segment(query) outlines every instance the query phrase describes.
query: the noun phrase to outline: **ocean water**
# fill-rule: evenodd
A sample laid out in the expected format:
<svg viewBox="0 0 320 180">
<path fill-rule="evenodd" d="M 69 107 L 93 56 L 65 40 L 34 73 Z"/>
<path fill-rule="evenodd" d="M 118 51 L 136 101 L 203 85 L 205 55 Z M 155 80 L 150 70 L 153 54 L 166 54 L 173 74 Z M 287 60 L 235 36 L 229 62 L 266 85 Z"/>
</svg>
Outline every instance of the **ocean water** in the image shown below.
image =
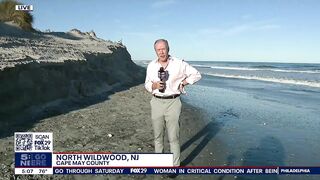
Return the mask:
<svg viewBox="0 0 320 180">
<path fill-rule="evenodd" d="M 241 62 L 220 62 L 200 61 L 188 62 L 200 70 L 200 71 L 206 75 L 217 77 L 239 79 L 250 80 L 254 80 L 268 82 L 285 84 L 292 85 L 303 85 L 307 89 L 320 88 L 320 64 L 311 64 L 289 63 L 275 63 Z"/>
<path fill-rule="evenodd" d="M 297 106 L 302 106 L 305 108 L 311 108 L 320 111 L 320 64 L 309 64 L 287 63 L 274 63 L 240 62 L 207 62 L 195 61 L 190 63 L 200 71 L 203 77 L 199 84 L 206 86 L 210 86 L 230 89 L 247 93 L 254 94 L 259 98 L 264 99 L 268 99 L 271 101 L 280 101 L 283 103 L 294 104 Z"/>
<path fill-rule="evenodd" d="M 194 85 L 186 87 L 187 94 L 182 96 L 182 100 L 190 104 L 203 110 L 206 114 L 208 123 L 215 123 L 214 135 L 211 140 L 215 142 L 216 146 L 213 150 L 216 165 L 265 166 L 319 166 L 320 160 L 320 140 L 320 64 L 273 63 L 236 62 L 187 61 L 202 73 L 202 79 Z M 147 61 L 138 62 L 143 66 L 147 65 Z M 305 177 L 292 177 L 292 179 L 306 179 Z M 274 179 L 285 179 L 284 175 Z M 312 176 L 307 179 L 316 179 L 319 177 Z"/>
<path fill-rule="evenodd" d="M 208 116 L 208 120 L 220 125 L 212 140 L 216 140 L 221 143 L 216 147 L 217 161 L 217 165 L 256 165 L 265 166 L 275 165 L 298 166 L 314 166 L 319 165 L 320 159 L 319 153 L 320 149 L 320 64 L 265 63 L 231 62 L 189 62 L 201 72 L 203 76 L 199 82 L 192 86 L 187 87 L 187 95 L 182 97 L 183 100 L 206 111 Z"/>
</svg>

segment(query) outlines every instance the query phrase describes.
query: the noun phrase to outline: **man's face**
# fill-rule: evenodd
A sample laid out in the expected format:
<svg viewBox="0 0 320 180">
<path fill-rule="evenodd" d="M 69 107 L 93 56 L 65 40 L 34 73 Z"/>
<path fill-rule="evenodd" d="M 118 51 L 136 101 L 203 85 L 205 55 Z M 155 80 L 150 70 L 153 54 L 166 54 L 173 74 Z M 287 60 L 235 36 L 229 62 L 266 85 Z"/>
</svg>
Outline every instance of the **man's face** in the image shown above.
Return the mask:
<svg viewBox="0 0 320 180">
<path fill-rule="evenodd" d="M 156 42 L 155 49 L 156 53 L 158 57 L 159 61 L 166 62 L 168 58 L 168 47 L 167 47 L 165 42 L 161 41 L 157 43 Z"/>
</svg>

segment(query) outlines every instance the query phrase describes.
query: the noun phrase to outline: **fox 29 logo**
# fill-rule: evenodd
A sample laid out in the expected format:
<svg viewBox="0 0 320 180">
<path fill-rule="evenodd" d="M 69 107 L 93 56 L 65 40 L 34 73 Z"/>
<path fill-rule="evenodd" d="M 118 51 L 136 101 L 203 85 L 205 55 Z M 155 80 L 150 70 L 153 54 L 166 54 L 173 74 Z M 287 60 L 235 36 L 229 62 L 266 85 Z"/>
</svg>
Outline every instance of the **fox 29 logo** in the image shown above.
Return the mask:
<svg viewBox="0 0 320 180">
<path fill-rule="evenodd" d="M 52 153 L 15 153 L 15 167 L 32 167 L 34 168 L 39 167 L 52 167 Z"/>
</svg>

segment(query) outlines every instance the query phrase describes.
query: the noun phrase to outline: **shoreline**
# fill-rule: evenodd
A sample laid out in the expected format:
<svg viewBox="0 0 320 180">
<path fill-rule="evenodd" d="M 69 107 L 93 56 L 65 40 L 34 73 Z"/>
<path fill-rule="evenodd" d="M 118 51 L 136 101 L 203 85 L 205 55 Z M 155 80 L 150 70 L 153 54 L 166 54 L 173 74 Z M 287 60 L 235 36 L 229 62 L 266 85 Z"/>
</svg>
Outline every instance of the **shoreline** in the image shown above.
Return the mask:
<svg viewBox="0 0 320 180">
<path fill-rule="evenodd" d="M 152 96 L 144 88 L 143 83 L 129 89 L 110 95 L 107 100 L 89 106 L 81 109 L 77 109 L 66 113 L 46 118 L 41 120 L 28 130 L 30 132 L 53 132 L 53 144 L 55 152 L 81 151 L 84 152 L 112 152 L 123 153 L 127 152 L 146 153 L 154 152 L 153 137 L 153 133 L 150 116 L 151 111 L 149 102 Z M 206 124 L 205 115 L 201 110 L 183 102 L 182 111 L 180 118 L 181 124 L 180 134 L 181 154 L 181 166 L 212 166 L 214 161 L 214 154 L 210 151 L 212 144 L 211 139 L 214 135 L 216 126 L 212 123 Z M 13 144 L 13 136 L 0 139 L 0 148 L 1 171 L 0 176 L 10 178 L 13 174 L 13 159 L 14 155 Z M 88 175 L 57 175 L 53 176 L 49 175 L 19 175 L 20 179 L 36 178 L 47 179 L 54 177 L 54 179 L 79 179 L 88 178 Z M 135 175 L 131 175 L 130 178 L 137 179 L 152 179 L 156 176 L 148 176 L 144 175 L 140 176 Z M 127 175 L 107 175 L 111 179 L 126 179 Z M 195 176 L 179 176 L 175 179 L 193 179 L 201 176 L 193 175 Z M 169 152 L 169 147 L 167 142 L 165 145 L 165 152 Z M 104 179 L 106 175 L 103 176 L 91 176 Z M 107 136 L 112 133 L 112 137 Z"/>
</svg>

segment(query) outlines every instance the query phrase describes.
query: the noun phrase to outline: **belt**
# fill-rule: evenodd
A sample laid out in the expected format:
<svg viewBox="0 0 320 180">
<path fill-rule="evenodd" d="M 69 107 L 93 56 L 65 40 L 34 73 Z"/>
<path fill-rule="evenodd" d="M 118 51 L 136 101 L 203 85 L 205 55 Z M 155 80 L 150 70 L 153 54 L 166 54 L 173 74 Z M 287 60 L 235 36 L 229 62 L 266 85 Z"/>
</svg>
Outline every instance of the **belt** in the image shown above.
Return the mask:
<svg viewBox="0 0 320 180">
<path fill-rule="evenodd" d="M 175 99 L 175 98 L 180 96 L 180 94 L 173 94 L 175 95 L 165 96 L 160 96 L 154 95 L 154 97 L 161 99 Z"/>
</svg>

